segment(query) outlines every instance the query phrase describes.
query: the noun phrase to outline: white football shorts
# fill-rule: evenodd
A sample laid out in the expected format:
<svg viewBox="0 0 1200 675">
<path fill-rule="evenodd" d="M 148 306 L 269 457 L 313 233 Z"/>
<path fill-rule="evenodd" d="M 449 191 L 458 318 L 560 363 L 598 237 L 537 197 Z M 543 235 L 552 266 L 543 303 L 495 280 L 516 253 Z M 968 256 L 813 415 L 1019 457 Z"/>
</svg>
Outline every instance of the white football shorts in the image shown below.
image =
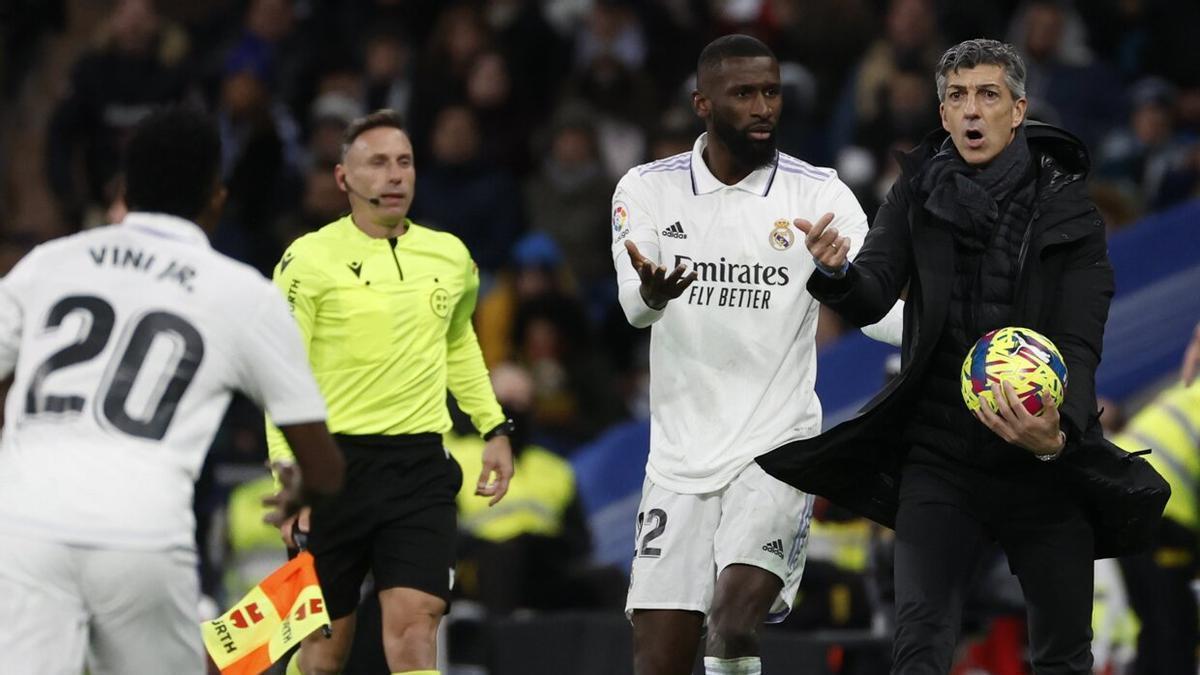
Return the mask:
<svg viewBox="0 0 1200 675">
<path fill-rule="evenodd" d="M 763 569 L 779 577 L 784 584 L 768 615 L 768 622 L 782 621 L 792 609 L 803 572 L 813 497 L 766 474 L 757 463 L 751 462 L 726 488 L 712 493 L 684 494 L 672 492 L 645 478 L 639 511 L 631 580 L 626 607 L 627 617 L 636 609 L 679 609 L 709 613 L 718 574 L 730 564 L 747 564 Z"/>
<path fill-rule="evenodd" d="M 86 668 L 93 675 L 168 673 L 175 675 L 205 675 L 206 666 L 197 613 L 199 594 L 195 552 L 189 550 L 149 551 L 114 550 L 75 546 L 26 536 L 0 534 L 0 615 L 11 618 L 8 626 L 0 632 L 0 672 L 58 675 L 79 675 Z"/>
</svg>

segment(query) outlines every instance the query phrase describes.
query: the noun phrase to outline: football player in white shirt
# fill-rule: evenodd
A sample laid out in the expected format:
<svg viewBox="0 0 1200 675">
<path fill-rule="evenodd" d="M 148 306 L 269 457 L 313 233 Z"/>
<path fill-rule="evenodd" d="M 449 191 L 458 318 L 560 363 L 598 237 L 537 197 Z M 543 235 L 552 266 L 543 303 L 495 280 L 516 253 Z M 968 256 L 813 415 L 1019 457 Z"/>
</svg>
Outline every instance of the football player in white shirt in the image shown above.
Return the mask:
<svg viewBox="0 0 1200 675">
<path fill-rule="evenodd" d="M 192 502 L 194 482 L 234 390 L 244 392 L 279 422 L 295 452 L 304 485 L 286 487 L 272 521 L 279 521 L 312 495 L 336 493 L 342 482 L 344 460 L 326 430 L 324 402 L 312 376 L 298 330 L 277 290 L 253 269 L 213 251 L 205 233 L 215 227 L 226 193 L 220 182 L 220 142 L 214 125 L 198 112 L 170 109 L 152 114 L 138 126 L 127 148 L 126 178 L 129 213 L 121 224 L 86 231 L 35 247 L 0 283 L 0 379 L 13 377 L 6 404 L 0 451 L 0 615 L 9 619 L 0 636 L 0 672 L 78 675 L 86 668 L 93 675 L 148 673 L 201 674 L 207 672 L 196 613 L 199 597 Z"/>
<path fill-rule="evenodd" d="M 817 303 L 804 287 L 815 267 L 794 221 L 830 218 L 854 254 L 867 233 L 866 217 L 855 198 L 832 170 L 819 168 L 777 151 L 775 131 L 782 102 L 778 61 L 766 45 L 749 36 L 729 35 L 711 42 L 699 56 L 693 107 L 708 129 L 689 152 L 631 169 L 619 183 L 613 198 L 613 251 L 621 302 L 630 324 L 651 327 L 651 450 L 644 483 L 627 611 L 633 621 L 636 675 L 690 674 L 705 620 L 707 624 L 705 668 L 708 674 L 761 673 L 756 631 L 764 619 L 783 620 L 793 603 L 804 564 L 812 497 L 765 474 L 752 459 L 791 440 L 818 434 L 822 415 L 815 391 Z"/>
</svg>

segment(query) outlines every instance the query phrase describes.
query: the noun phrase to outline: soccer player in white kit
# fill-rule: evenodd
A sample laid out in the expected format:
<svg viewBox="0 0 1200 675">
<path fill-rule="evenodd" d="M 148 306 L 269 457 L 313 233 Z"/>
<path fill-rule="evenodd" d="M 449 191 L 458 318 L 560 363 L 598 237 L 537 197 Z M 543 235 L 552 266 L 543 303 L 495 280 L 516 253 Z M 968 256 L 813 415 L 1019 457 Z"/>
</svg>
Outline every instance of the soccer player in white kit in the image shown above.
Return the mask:
<svg viewBox="0 0 1200 675">
<path fill-rule="evenodd" d="M 752 459 L 789 441 L 817 435 L 822 413 L 815 391 L 817 304 L 804 287 L 815 266 L 793 221 L 832 217 L 832 226 L 847 238 L 853 255 L 868 230 L 865 215 L 849 189 L 830 171 L 776 151 L 775 130 L 781 107 L 779 66 L 769 47 L 749 36 L 729 35 L 711 42 L 699 56 L 693 106 L 707 127 L 689 152 L 633 168 L 618 183 L 613 200 L 613 252 L 622 307 L 633 326 L 651 326 L 651 448 L 637 524 L 638 530 L 627 608 L 633 622 L 636 675 L 683 675 L 690 672 L 707 618 L 705 669 L 708 674 L 760 674 L 757 631 L 763 620 L 781 621 L 790 610 L 802 574 L 812 497 L 766 475 Z"/>
<path fill-rule="evenodd" d="M 80 675 L 85 666 L 91 675 L 163 673 L 199 675 L 207 671 L 196 612 L 199 596 L 192 503 L 194 482 L 234 390 L 245 393 L 282 425 L 306 483 L 298 496 L 285 488 L 283 516 L 313 495 L 335 493 L 342 483 L 343 461 L 324 424 L 325 406 L 309 368 L 299 332 L 279 292 L 253 269 L 213 251 L 206 235 L 216 224 L 226 193 L 220 182 L 220 142 L 214 125 L 196 111 L 170 109 L 153 114 L 140 124 L 128 144 L 126 178 L 129 214 L 122 223 L 55 240 L 33 249 L 0 282 L 0 380 L 14 376 L 6 403 L 0 451 L 0 615 L 7 618 L 0 636 L 0 673 Z"/>
</svg>

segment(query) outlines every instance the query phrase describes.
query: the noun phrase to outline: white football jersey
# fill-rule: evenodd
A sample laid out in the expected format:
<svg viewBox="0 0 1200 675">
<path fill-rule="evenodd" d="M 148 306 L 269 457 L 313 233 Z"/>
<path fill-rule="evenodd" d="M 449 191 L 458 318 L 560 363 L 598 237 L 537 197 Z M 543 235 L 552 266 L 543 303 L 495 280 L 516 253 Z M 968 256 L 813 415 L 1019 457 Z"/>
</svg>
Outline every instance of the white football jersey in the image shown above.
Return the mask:
<svg viewBox="0 0 1200 675">
<path fill-rule="evenodd" d="M 613 252 L 622 307 L 634 326 L 652 325 L 650 353 L 651 450 L 646 473 L 656 483 L 681 494 L 721 490 L 757 456 L 790 441 L 814 436 L 821 428 L 821 408 L 814 390 L 816 374 L 815 336 L 819 303 L 804 288 L 815 265 L 793 220 L 800 217 L 815 223 L 825 212 L 834 213 L 833 226 L 852 240 L 850 255 L 858 253 L 867 232 L 866 217 L 854 196 L 831 169 L 817 168 L 781 152 L 771 165 L 754 171 L 736 185 L 724 185 L 712 175 L 703 158 L 707 135 L 699 136 L 692 151 L 633 168 L 620 180 L 613 198 Z M 649 308 L 639 294 L 640 280 L 625 250 L 625 240 L 632 240 L 644 256 L 672 270 L 681 263 L 699 279 L 661 311 Z"/>
<path fill-rule="evenodd" d="M 122 223 L 47 242 L 31 251 L 0 283 L 0 377 L 14 376 L 7 398 L 0 450 L 0 531 L 107 548 L 158 549 L 194 545 L 193 485 L 234 390 L 242 391 L 282 425 L 325 420 L 325 405 L 310 371 L 299 332 L 279 291 L 256 271 L 212 250 L 203 231 L 192 222 L 161 214 L 133 213 Z"/>
</svg>

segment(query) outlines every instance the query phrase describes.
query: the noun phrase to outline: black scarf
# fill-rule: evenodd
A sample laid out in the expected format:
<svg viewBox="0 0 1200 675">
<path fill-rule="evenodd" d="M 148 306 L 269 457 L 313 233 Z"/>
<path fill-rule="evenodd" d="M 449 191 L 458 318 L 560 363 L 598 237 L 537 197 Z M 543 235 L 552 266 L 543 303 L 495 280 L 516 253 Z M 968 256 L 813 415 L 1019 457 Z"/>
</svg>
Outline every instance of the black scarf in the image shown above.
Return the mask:
<svg viewBox="0 0 1200 675">
<path fill-rule="evenodd" d="M 1008 146 L 982 170 L 968 165 L 957 151 L 951 138 L 947 138 L 938 152 L 928 163 L 918 178 L 918 192 L 928 195 L 923 206 L 933 215 L 951 224 L 967 236 L 959 238 L 983 247 L 1000 214 L 1000 205 L 1021 182 L 1030 166 L 1031 156 L 1026 139 L 1024 126 L 1020 126 Z"/>
</svg>

